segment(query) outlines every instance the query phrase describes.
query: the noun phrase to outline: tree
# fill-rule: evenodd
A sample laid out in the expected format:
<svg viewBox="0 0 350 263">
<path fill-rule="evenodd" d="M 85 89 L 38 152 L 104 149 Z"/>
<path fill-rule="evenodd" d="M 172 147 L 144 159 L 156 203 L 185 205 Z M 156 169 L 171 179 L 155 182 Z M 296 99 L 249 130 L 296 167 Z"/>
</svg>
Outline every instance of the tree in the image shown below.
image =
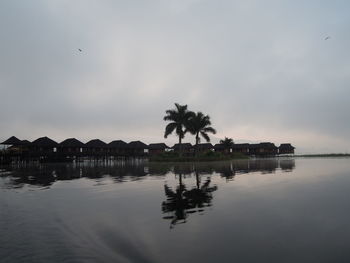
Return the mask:
<svg viewBox="0 0 350 263">
<path fill-rule="evenodd" d="M 216 134 L 216 130 L 210 126 L 211 124 L 210 118 L 209 115 L 205 115 L 201 112 L 197 112 L 191 117 L 188 126 L 188 130 L 191 134 L 195 135 L 196 147 L 195 145 L 196 151 L 196 153 L 198 149 L 198 145 L 200 142 L 200 137 L 202 137 L 208 142 L 210 142 L 210 139 L 208 133 Z"/>
<path fill-rule="evenodd" d="M 163 121 L 170 121 L 172 122 L 168 123 L 165 129 L 164 138 L 167 138 L 174 130 L 179 138 L 179 148 L 180 156 L 182 153 L 182 149 L 181 144 L 182 140 L 185 136 L 187 129 L 189 121 L 194 114 L 193 112 L 188 110 L 186 105 L 181 105 L 177 103 L 175 103 L 175 109 L 167 110 L 166 109 L 166 114 L 163 119 L 165 120 Z"/>
<path fill-rule="evenodd" d="M 231 148 L 234 144 L 234 142 L 232 138 L 225 137 L 225 139 L 221 140 L 220 141 L 220 145 L 221 143 L 226 151 Z"/>
</svg>

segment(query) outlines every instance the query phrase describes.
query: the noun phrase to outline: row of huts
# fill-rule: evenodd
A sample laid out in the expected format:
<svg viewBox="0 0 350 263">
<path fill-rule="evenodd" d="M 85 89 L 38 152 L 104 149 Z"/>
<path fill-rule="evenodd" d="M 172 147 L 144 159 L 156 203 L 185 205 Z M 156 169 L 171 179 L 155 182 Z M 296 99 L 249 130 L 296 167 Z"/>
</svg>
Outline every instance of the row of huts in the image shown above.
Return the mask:
<svg viewBox="0 0 350 263">
<path fill-rule="evenodd" d="M 289 154 L 294 154 L 295 148 L 289 143 L 284 143 L 277 147 L 274 143 L 268 142 L 261 142 L 263 143 L 252 144 L 246 143 L 238 144 L 234 144 L 228 147 L 223 144 L 217 144 L 213 145 L 210 143 L 204 143 L 196 145 L 192 145 L 189 143 L 185 143 L 181 145 L 183 152 L 187 153 L 202 152 L 212 151 L 224 153 L 240 153 L 245 155 L 268 156 L 280 155 Z M 175 152 L 179 150 L 179 144 L 175 144 L 172 148 Z"/>
<path fill-rule="evenodd" d="M 172 151 L 176 152 L 180 151 L 180 145 L 176 144 L 170 147 L 163 143 L 158 143 L 146 144 L 140 141 L 134 141 L 127 143 L 121 140 L 114 140 L 108 144 L 98 139 L 90 140 L 86 144 L 74 138 L 67 139 L 59 143 L 47 137 L 42 137 L 30 142 L 27 140 L 21 140 L 13 136 L 0 144 L 8 146 L 6 152 L 12 153 L 32 155 L 42 155 L 49 154 L 73 156 L 143 156 L 160 154 L 166 152 Z M 234 144 L 228 148 L 222 144 L 216 144 L 206 143 L 195 145 L 188 143 L 181 144 L 181 151 L 187 155 L 193 155 L 194 153 L 212 151 L 226 153 L 240 153 L 248 155 L 264 155 L 293 154 L 295 148 L 289 143 L 282 144 L 278 147 L 274 144 L 270 142 L 263 142 L 265 143 L 251 144 L 246 143 L 242 144 Z"/>
</svg>

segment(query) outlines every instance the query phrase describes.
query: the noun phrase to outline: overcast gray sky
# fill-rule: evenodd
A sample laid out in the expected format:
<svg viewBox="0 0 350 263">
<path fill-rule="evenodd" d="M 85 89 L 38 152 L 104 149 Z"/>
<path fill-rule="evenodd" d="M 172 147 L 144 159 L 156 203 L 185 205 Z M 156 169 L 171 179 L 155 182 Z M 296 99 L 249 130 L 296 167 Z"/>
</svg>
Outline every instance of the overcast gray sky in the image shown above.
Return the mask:
<svg viewBox="0 0 350 263">
<path fill-rule="evenodd" d="M 58 141 L 72 136 L 85 141 L 96 137 L 108 142 L 113 139 L 134 140 L 140 139 L 147 143 L 164 141 L 170 145 L 177 140 L 175 136 L 163 139 L 165 123 L 162 119 L 166 109 L 173 108 L 174 102 L 189 105 L 189 109 L 209 114 L 218 133 L 213 138 L 214 143 L 225 136 L 232 137 L 236 142 L 271 141 L 277 143 L 290 142 L 297 147 L 298 152 L 350 152 L 350 124 L 348 120 L 350 89 L 350 1 L 300 1 L 246 0 L 242 1 L 222 0 L 175 0 L 123 1 L 101 0 L 35 0 L 29 1 L 1 0 L 0 8 L 0 140 L 15 134 L 19 138 L 32 140 L 42 136 L 48 136 Z M 187 135 L 185 141 L 195 142 L 193 136 Z"/>
</svg>

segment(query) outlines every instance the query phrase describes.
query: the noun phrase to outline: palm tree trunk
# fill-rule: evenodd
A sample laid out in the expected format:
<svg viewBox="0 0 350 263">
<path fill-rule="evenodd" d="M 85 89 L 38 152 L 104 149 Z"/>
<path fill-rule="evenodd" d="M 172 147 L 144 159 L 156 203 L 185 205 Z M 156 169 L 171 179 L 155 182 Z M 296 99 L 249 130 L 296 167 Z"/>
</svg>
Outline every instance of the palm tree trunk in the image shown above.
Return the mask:
<svg viewBox="0 0 350 263">
<path fill-rule="evenodd" d="M 198 154 L 198 145 L 199 139 L 199 135 L 197 132 L 195 139 L 196 143 L 195 148 L 195 156 L 199 155 Z"/>
<path fill-rule="evenodd" d="M 182 140 L 181 136 L 179 136 L 179 156 L 182 157 L 182 146 L 181 142 Z"/>
</svg>

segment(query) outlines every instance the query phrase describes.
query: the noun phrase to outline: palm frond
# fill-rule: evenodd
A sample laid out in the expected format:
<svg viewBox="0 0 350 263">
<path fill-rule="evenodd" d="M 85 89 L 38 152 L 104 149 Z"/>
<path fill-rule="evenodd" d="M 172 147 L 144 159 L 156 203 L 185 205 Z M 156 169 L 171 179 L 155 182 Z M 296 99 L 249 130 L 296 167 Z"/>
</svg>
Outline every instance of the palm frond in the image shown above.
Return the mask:
<svg viewBox="0 0 350 263">
<path fill-rule="evenodd" d="M 208 142 L 210 142 L 210 138 L 209 138 L 208 134 L 202 131 L 200 133 L 203 138 Z"/>
<path fill-rule="evenodd" d="M 189 122 L 189 120 L 193 115 L 193 113 L 187 109 L 187 105 L 181 105 L 177 103 L 175 103 L 175 108 L 173 109 L 167 110 L 165 111 L 166 115 L 162 118 L 166 121 L 170 121 L 172 122 L 171 126 L 169 123 L 166 128 L 164 138 L 165 136 L 165 138 L 175 130 L 176 130 L 176 133 L 181 139 L 184 138 L 185 133 L 189 131 L 187 127 Z"/>
<path fill-rule="evenodd" d="M 170 135 L 177 127 L 177 124 L 175 122 L 171 122 L 173 123 L 170 123 L 166 126 L 164 136 L 164 138 L 167 138 L 169 134 Z"/>
<path fill-rule="evenodd" d="M 193 135 L 200 134 L 205 140 L 209 142 L 211 140 L 210 139 L 207 133 L 211 133 L 215 134 L 216 130 L 214 128 L 210 127 L 211 123 L 209 115 L 205 115 L 201 112 L 196 112 L 198 113 L 192 113 L 192 115 L 187 126 L 187 130 Z"/>
<path fill-rule="evenodd" d="M 206 127 L 202 130 L 207 133 L 209 133 L 207 132 L 214 134 L 216 134 L 216 130 L 214 128 L 210 127 Z"/>
</svg>

